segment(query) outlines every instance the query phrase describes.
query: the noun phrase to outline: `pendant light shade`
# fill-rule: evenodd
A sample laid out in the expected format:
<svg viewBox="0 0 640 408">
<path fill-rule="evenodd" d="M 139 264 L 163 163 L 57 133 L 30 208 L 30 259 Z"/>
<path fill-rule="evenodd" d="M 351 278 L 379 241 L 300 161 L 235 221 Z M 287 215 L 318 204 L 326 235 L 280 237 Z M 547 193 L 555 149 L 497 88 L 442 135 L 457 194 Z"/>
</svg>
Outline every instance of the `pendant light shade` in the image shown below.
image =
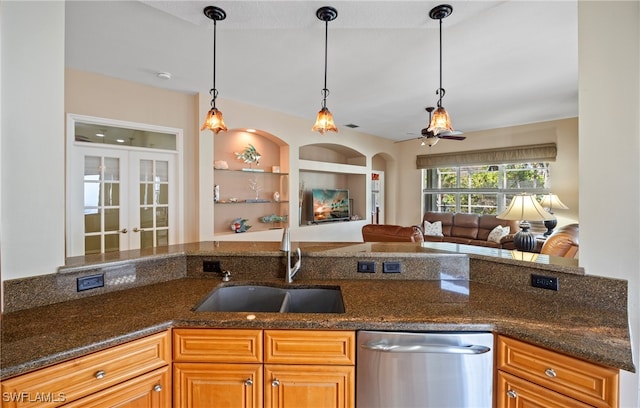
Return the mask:
<svg viewBox="0 0 640 408">
<path fill-rule="evenodd" d="M 316 121 L 311 131 L 317 131 L 322 134 L 326 133 L 328 131 L 339 132 L 333 120 L 332 114 L 326 106 L 323 106 L 321 110 L 319 111 L 317 116 Z"/>
<path fill-rule="evenodd" d="M 434 113 L 428 128 L 428 131 L 433 132 L 434 136 L 444 132 L 453 132 L 454 130 L 449 115 L 446 110 L 442 105 L 442 99 L 445 94 L 445 90 L 442 85 L 442 20 L 450 15 L 453 11 L 452 6 L 445 4 L 434 7 L 429 13 L 430 19 L 439 20 L 439 38 L 440 42 L 439 47 L 440 86 L 436 93 L 439 97 L 437 104 L 437 108 Z"/>
<path fill-rule="evenodd" d="M 322 7 L 316 11 L 317 18 L 325 22 L 325 43 L 324 66 L 324 87 L 322 90 L 323 97 L 321 110 L 318 113 L 316 121 L 311 131 L 317 131 L 323 135 L 328 131 L 339 132 L 333 120 L 332 114 L 326 106 L 326 99 L 329 93 L 327 86 L 327 54 L 328 32 L 328 22 L 334 20 L 337 16 L 337 9 L 330 7 Z"/>
<path fill-rule="evenodd" d="M 228 131 L 222 116 L 222 112 L 216 108 L 216 100 L 218 95 L 218 91 L 216 88 L 216 30 L 217 22 L 226 19 L 226 13 L 220 8 L 213 6 L 208 6 L 203 11 L 206 17 L 212 20 L 214 24 L 213 45 L 213 84 L 210 90 L 210 94 L 212 98 L 211 103 L 211 107 L 200 130 L 210 129 L 215 135 L 221 131 Z"/>
</svg>

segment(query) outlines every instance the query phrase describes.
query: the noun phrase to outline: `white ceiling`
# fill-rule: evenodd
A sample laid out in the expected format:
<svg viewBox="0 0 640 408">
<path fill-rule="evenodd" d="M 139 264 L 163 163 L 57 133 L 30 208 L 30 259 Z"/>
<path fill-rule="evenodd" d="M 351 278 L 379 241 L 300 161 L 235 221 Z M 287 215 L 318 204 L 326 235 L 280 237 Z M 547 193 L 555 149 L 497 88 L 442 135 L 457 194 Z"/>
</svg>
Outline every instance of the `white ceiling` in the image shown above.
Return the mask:
<svg viewBox="0 0 640 408">
<path fill-rule="evenodd" d="M 329 4 L 339 10 L 337 19 L 329 23 L 328 64 L 328 105 L 339 128 L 347 124 L 358 124 L 360 131 L 395 140 L 417 137 L 427 121 L 425 107 L 435 105 L 439 78 L 438 45 L 438 21 L 428 18 L 429 9 L 443 2 L 437 1 L 234 1 L 66 1 L 66 66 L 177 91 L 208 93 L 212 83 L 212 47 L 213 23 L 203 15 L 204 6 L 215 5 L 224 9 L 228 17 L 217 24 L 217 57 L 216 84 L 220 97 L 218 106 L 224 113 L 224 99 L 236 100 L 308 119 L 311 127 L 322 100 L 324 56 L 324 23 L 315 17 L 316 9 Z M 442 103 L 450 113 L 455 129 L 467 132 L 578 116 L 577 0 L 529 1 L 467 1 L 449 1 L 454 12 L 443 21 L 443 86 L 447 91 Z M 172 73 L 171 80 L 158 79 L 157 72 Z"/>
</svg>

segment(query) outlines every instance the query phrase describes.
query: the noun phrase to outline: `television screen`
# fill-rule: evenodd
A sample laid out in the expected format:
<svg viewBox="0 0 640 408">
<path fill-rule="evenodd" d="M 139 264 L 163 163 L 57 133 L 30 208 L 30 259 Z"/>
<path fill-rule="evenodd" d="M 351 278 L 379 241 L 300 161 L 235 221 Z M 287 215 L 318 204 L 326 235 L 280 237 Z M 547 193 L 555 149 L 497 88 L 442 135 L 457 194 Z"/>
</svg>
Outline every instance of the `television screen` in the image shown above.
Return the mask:
<svg viewBox="0 0 640 408">
<path fill-rule="evenodd" d="M 343 220 L 348 220 L 350 211 L 349 206 L 349 190 L 343 189 L 313 189 L 312 192 L 313 218 L 313 222 L 319 222 Z"/>
</svg>

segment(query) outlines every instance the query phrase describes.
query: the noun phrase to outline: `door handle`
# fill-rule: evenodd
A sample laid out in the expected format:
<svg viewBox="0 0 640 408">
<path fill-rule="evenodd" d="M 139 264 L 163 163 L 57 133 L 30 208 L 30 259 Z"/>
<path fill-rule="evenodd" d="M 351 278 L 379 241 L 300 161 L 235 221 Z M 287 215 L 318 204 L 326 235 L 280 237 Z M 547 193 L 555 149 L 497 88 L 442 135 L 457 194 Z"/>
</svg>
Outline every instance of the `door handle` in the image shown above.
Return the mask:
<svg viewBox="0 0 640 408">
<path fill-rule="evenodd" d="M 370 342 L 360 346 L 363 348 L 375 351 L 398 353 L 429 353 L 452 354 L 482 354 L 491 351 L 489 347 L 477 345 L 464 345 L 460 346 L 452 345 L 428 344 L 417 344 L 401 345 L 382 343 Z"/>
<path fill-rule="evenodd" d="M 145 230 L 141 229 L 137 228 L 139 227 L 134 227 L 133 230 L 133 232 L 137 233 L 138 232 L 142 232 Z"/>
<path fill-rule="evenodd" d="M 124 229 L 120 230 L 121 233 L 126 234 L 128 232 L 127 228 L 122 228 Z"/>
</svg>

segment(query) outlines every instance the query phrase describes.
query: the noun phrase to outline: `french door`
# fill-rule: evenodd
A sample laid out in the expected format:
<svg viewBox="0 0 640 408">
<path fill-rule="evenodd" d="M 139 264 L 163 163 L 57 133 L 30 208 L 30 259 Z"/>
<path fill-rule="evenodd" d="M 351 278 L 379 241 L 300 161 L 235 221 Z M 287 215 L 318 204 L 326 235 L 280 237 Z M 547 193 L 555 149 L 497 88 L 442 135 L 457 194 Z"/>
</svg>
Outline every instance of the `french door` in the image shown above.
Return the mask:
<svg viewBox="0 0 640 408">
<path fill-rule="evenodd" d="M 177 242 L 178 189 L 177 184 L 176 155 L 170 153 L 94 147 L 73 146 L 69 155 L 67 218 L 68 223 L 67 240 L 67 256 L 75 256 L 169 245 Z"/>
</svg>

